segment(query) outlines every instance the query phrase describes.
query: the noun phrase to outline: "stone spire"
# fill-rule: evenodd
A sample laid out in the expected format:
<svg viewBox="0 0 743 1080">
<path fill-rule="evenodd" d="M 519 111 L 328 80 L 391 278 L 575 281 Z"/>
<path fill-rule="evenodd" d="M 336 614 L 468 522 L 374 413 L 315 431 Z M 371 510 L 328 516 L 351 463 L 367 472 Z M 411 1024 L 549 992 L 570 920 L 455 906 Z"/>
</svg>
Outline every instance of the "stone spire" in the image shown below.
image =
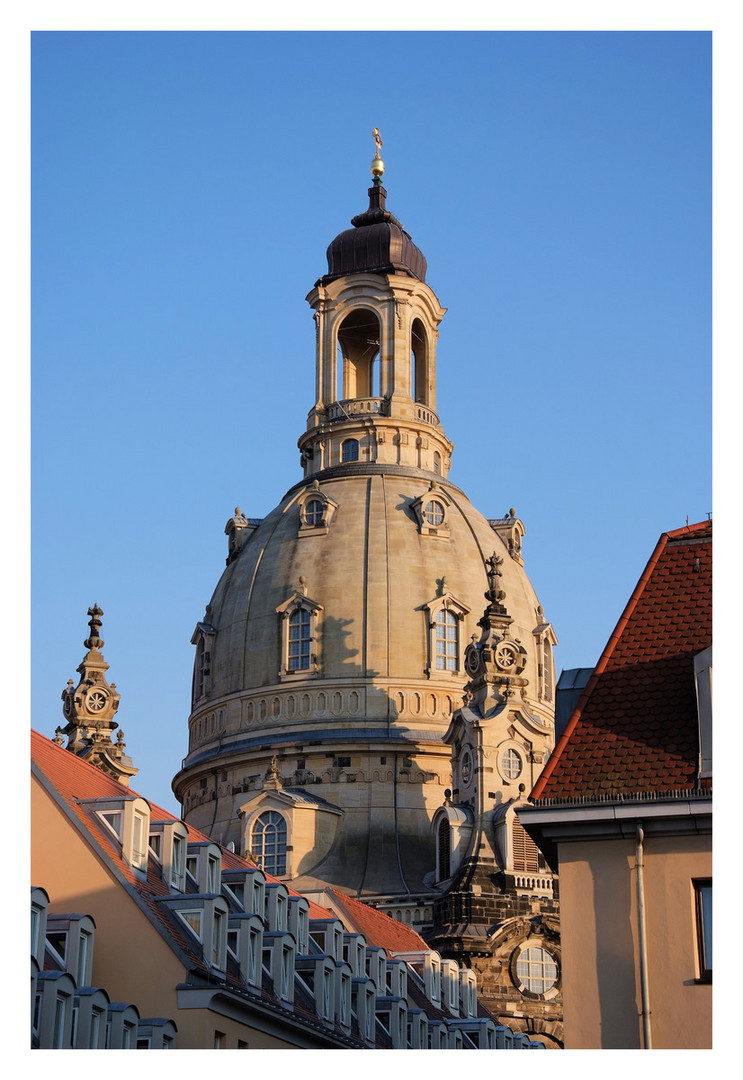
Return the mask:
<svg viewBox="0 0 743 1080">
<path fill-rule="evenodd" d="M 527 654 L 520 640 L 511 636 L 510 625 L 513 621 L 505 605 L 506 595 L 501 585 L 503 557 L 494 554 L 485 560 L 489 588 L 484 595 L 488 603 L 478 625 L 481 629 L 480 641 L 473 640 L 465 651 L 464 663 L 471 680 L 464 688 L 471 704 L 478 707 L 483 717 L 490 715 L 501 708 L 518 691 L 520 695 L 529 682 L 522 674 L 527 660 Z"/>
<path fill-rule="evenodd" d="M 67 735 L 67 749 L 104 771 L 126 786 L 138 771 L 133 765 L 130 757 L 126 755 L 123 731 L 119 730 L 114 744 L 111 737 L 119 725 L 113 718 L 118 708 L 120 698 L 115 683 L 108 684 L 105 674 L 109 667 L 100 651 L 105 643 L 100 636 L 102 611 L 96 603 L 88 612 L 90 633 L 83 643 L 87 651 L 77 670 L 80 677 L 76 687 L 73 679 L 69 679 L 66 688 L 62 691 L 63 713 L 66 725 L 56 729 L 54 741 L 59 745 L 63 744 L 62 736 Z"/>
</svg>

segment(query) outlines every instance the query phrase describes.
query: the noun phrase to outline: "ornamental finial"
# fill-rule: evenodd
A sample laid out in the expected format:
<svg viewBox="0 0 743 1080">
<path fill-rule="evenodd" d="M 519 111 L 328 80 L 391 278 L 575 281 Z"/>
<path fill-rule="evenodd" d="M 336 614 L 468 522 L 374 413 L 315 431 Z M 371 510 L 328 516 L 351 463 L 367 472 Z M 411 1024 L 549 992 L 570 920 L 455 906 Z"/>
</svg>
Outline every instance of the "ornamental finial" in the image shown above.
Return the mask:
<svg viewBox="0 0 743 1080">
<path fill-rule="evenodd" d="M 372 133 L 376 146 L 375 156 L 371 164 L 371 171 L 375 182 L 380 182 L 384 171 L 384 163 L 380 156 L 380 150 L 383 144 L 379 129 L 375 127 Z"/>
</svg>

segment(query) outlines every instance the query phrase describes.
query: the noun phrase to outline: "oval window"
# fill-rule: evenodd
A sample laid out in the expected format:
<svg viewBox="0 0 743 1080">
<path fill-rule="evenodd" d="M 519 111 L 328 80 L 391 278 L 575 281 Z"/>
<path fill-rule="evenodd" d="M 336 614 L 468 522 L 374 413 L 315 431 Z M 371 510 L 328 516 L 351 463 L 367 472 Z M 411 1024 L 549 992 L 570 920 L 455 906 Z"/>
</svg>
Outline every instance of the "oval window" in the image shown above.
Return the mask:
<svg viewBox="0 0 743 1080">
<path fill-rule="evenodd" d="M 435 500 L 431 500 L 426 505 L 425 511 L 427 520 L 430 525 L 437 527 L 443 524 L 445 513 L 443 504 Z"/>
</svg>

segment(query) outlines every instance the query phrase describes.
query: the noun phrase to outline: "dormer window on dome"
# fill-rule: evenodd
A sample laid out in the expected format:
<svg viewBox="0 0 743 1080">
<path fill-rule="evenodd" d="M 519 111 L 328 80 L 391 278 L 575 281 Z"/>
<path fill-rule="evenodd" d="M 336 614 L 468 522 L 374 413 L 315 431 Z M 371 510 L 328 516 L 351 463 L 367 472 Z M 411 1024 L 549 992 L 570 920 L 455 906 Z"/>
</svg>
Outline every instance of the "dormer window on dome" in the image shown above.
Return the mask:
<svg viewBox="0 0 743 1080">
<path fill-rule="evenodd" d="M 451 500 L 445 490 L 436 483 L 432 481 L 429 491 L 412 502 L 411 509 L 415 515 L 418 525 L 419 531 L 422 535 L 448 538 L 450 534 L 448 516 Z"/>
<path fill-rule="evenodd" d="M 322 606 L 309 598 L 305 593 L 306 585 L 305 579 L 300 577 L 300 589 L 276 609 L 280 619 L 281 641 L 280 639 L 281 655 L 279 674 L 281 678 L 294 676 L 307 677 L 319 671 L 319 661 L 318 622 L 322 612 Z"/>
<path fill-rule="evenodd" d="M 304 490 L 298 500 L 300 524 L 298 532 L 298 536 L 315 536 L 328 534 L 327 533 L 337 509 L 337 503 L 321 490 L 319 482 L 315 481 L 312 486 Z"/>
</svg>

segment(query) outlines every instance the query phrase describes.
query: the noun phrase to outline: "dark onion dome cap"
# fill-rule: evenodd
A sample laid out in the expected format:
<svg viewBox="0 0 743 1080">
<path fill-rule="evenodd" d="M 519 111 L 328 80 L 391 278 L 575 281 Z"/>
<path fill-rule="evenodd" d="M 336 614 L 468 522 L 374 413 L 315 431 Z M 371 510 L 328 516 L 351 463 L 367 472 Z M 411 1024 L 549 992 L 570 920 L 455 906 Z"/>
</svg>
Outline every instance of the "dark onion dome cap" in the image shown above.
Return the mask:
<svg viewBox="0 0 743 1080">
<path fill-rule="evenodd" d="M 386 192 L 379 179 L 375 178 L 373 185 L 368 190 L 370 208 L 352 219 L 353 228 L 342 232 L 332 241 L 327 250 L 328 273 L 317 281 L 315 285 L 326 285 L 337 278 L 354 273 L 404 274 L 425 282 L 427 263 L 425 257 L 398 220 L 385 207 Z"/>
</svg>

